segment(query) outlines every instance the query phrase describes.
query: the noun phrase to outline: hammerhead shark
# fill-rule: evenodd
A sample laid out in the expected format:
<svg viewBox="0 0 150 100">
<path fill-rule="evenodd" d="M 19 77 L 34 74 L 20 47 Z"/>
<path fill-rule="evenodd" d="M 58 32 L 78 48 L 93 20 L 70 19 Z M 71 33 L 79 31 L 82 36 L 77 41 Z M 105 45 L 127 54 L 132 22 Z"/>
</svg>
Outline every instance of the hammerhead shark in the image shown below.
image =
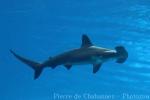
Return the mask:
<svg viewBox="0 0 150 100">
<path fill-rule="evenodd" d="M 14 56 L 22 62 L 28 65 L 35 71 L 34 74 L 34 79 L 40 78 L 39 77 L 41 73 L 42 73 L 43 69 L 47 67 L 51 67 L 52 69 L 56 68 L 56 66 L 60 65 L 64 65 L 68 70 L 71 69 L 72 65 L 88 64 L 92 64 L 93 66 L 93 73 L 95 73 L 100 69 L 101 65 L 105 62 L 113 59 L 116 60 L 117 63 L 123 63 L 127 60 L 128 56 L 128 54 L 126 50 L 123 46 L 118 46 L 113 50 L 114 49 L 109 49 L 101 47 L 98 47 L 94 45 L 93 44 L 89 38 L 86 34 L 83 34 L 82 37 L 82 43 L 80 48 L 71 50 L 55 56 L 53 57 L 48 57 L 50 58 L 42 63 L 39 63 L 28 59 L 17 54 L 14 51 L 10 50 L 10 51 Z"/>
</svg>

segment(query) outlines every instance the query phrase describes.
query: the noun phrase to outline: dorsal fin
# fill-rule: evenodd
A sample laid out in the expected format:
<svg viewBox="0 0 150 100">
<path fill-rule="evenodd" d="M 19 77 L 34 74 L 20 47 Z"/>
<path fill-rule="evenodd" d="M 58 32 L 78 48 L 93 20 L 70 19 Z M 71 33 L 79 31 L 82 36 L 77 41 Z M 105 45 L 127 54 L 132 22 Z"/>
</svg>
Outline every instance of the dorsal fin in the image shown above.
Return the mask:
<svg viewBox="0 0 150 100">
<path fill-rule="evenodd" d="M 82 43 L 81 47 L 88 47 L 93 45 L 88 36 L 84 34 L 82 36 Z"/>
</svg>

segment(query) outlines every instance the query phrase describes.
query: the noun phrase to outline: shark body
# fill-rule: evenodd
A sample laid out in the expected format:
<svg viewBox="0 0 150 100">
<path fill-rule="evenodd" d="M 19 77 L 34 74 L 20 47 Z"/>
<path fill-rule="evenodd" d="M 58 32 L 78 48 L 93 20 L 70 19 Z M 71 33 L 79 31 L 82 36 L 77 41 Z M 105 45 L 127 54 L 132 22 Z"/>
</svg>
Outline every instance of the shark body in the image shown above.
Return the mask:
<svg viewBox="0 0 150 100">
<path fill-rule="evenodd" d="M 37 79 L 40 75 L 42 71 L 45 67 L 51 67 L 52 69 L 56 68 L 56 66 L 60 65 L 64 65 L 68 70 L 71 69 L 72 65 L 88 64 L 92 64 L 93 66 L 93 73 L 95 73 L 100 69 L 101 65 L 105 62 L 113 59 L 116 60 L 117 63 L 124 63 L 128 57 L 128 53 L 127 52 L 123 46 L 119 46 L 115 47 L 115 50 L 99 47 L 93 45 L 93 44 L 87 35 L 83 34 L 85 35 L 82 35 L 82 44 L 80 48 L 71 50 L 67 52 L 65 52 L 59 55 L 53 56 L 55 57 L 50 57 L 49 59 L 42 63 L 38 63 L 36 62 L 23 57 L 15 53 L 14 51 L 10 50 L 11 53 L 18 59 L 22 62 L 28 65 L 33 69 L 35 70 L 34 77 L 34 79 Z"/>
</svg>

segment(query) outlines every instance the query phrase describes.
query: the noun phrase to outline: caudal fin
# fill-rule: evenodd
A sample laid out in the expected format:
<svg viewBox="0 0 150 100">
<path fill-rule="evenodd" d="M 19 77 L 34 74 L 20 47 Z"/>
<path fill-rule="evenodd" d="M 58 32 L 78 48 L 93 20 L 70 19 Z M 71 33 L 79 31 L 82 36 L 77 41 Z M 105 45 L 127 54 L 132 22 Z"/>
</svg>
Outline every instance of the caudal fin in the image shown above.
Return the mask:
<svg viewBox="0 0 150 100">
<path fill-rule="evenodd" d="M 128 56 L 128 52 L 126 50 L 123 46 L 118 46 L 114 48 L 116 49 L 118 58 L 116 62 L 119 63 L 123 63 L 127 60 Z"/>
<path fill-rule="evenodd" d="M 40 74 L 41 74 L 44 67 L 43 65 L 42 67 L 42 64 L 36 62 L 25 58 L 21 56 L 20 56 L 11 50 L 9 51 L 18 59 L 22 62 L 28 65 L 35 71 L 34 74 L 34 79 L 35 79 L 39 78 Z"/>
</svg>

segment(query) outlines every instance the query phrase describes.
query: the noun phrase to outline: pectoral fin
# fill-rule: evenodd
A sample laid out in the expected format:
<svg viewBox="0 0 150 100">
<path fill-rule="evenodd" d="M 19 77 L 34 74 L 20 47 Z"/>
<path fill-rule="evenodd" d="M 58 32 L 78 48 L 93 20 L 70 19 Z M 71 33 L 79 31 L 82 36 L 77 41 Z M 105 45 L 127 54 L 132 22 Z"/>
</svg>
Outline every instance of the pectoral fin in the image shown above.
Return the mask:
<svg viewBox="0 0 150 100">
<path fill-rule="evenodd" d="M 69 71 L 72 66 L 71 64 L 70 64 L 66 64 L 64 65 Z"/>
<path fill-rule="evenodd" d="M 93 73 L 96 73 L 100 68 L 102 64 L 100 63 L 98 64 L 93 64 Z"/>
</svg>

